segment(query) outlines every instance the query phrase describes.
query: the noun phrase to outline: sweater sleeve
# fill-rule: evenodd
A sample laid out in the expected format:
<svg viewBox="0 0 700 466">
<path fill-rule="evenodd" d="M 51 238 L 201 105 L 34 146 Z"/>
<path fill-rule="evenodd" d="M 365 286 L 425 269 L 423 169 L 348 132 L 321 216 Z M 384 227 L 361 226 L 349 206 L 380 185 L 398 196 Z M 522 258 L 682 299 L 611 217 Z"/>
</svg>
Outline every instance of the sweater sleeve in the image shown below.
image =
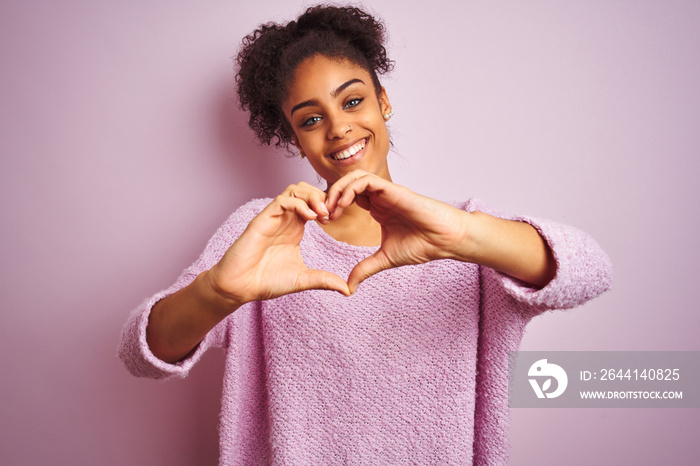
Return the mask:
<svg viewBox="0 0 700 466">
<path fill-rule="evenodd" d="M 474 465 L 508 465 L 510 446 L 510 413 L 508 402 L 509 355 L 518 349 L 524 333 L 525 327 L 531 318 L 547 310 L 571 308 L 597 296 L 609 288 L 612 280 L 612 266 L 609 258 L 591 237 L 576 229 L 549 221 L 520 216 L 512 217 L 502 215 L 477 200 L 470 200 L 464 208 L 468 211 L 479 211 L 501 218 L 526 222 L 534 226 L 552 250 L 557 268 L 555 277 L 545 286 L 539 289 L 487 267 L 480 267 L 481 306 L 480 311 L 475 422 Z"/>
<path fill-rule="evenodd" d="M 159 301 L 190 284 L 199 274 L 215 265 L 233 243 L 241 234 L 251 220 L 269 203 L 269 199 L 260 199 L 249 202 L 232 214 L 209 241 L 205 249 L 198 259 L 184 271 L 173 285 L 148 298 L 131 313 L 123 329 L 118 354 L 129 372 L 136 376 L 154 378 L 185 377 L 193 366 L 210 347 L 221 347 L 225 345 L 227 320 L 225 319 L 212 329 L 192 352 L 183 360 L 174 364 L 167 363 L 157 358 L 151 351 L 146 341 L 146 330 L 152 308 Z"/>
<path fill-rule="evenodd" d="M 547 310 L 573 308 L 601 294 L 610 288 L 613 274 L 611 261 L 596 241 L 587 234 L 575 228 L 550 221 L 522 216 L 505 216 L 488 207 L 478 200 L 470 200 L 466 207 L 466 211 L 479 211 L 501 218 L 528 223 L 534 227 L 545 240 L 552 251 L 556 264 L 556 275 L 547 285 L 540 289 L 531 286 L 517 279 L 484 267 L 482 273 L 493 277 L 502 287 L 505 292 L 516 300 L 530 307 L 534 315 Z"/>
</svg>

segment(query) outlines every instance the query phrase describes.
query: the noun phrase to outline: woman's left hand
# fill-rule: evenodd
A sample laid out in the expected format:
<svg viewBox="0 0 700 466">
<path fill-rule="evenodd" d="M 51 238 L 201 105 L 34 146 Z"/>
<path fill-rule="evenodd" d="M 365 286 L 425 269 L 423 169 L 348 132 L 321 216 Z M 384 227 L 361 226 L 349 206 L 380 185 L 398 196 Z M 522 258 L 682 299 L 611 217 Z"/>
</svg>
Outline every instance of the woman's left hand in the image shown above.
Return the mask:
<svg viewBox="0 0 700 466">
<path fill-rule="evenodd" d="M 345 209 L 354 202 L 368 211 L 381 226 L 382 237 L 380 249 L 356 265 L 348 277 L 349 288 L 353 293 L 361 282 L 372 275 L 389 268 L 422 263 L 437 259 L 458 258 L 458 248 L 466 244 L 466 212 L 446 204 L 415 193 L 406 188 L 375 175 L 358 170 L 348 174 L 332 185 L 328 192 L 326 203 L 331 220 L 340 217 Z"/>
<path fill-rule="evenodd" d="M 349 274 L 348 283 L 350 292 L 354 293 L 359 283 L 376 273 L 389 268 L 423 263 L 439 259 L 453 259 L 487 266 L 538 287 L 544 286 L 555 276 L 557 268 L 552 252 L 546 242 L 532 226 L 526 223 L 501 219 L 479 212 L 468 212 L 421 195 L 373 174 L 358 170 L 347 174 L 330 187 L 325 203 L 332 220 L 341 216 L 344 210 L 354 202 L 368 211 L 381 226 L 382 235 L 380 248 L 373 254 L 358 263 Z"/>
</svg>

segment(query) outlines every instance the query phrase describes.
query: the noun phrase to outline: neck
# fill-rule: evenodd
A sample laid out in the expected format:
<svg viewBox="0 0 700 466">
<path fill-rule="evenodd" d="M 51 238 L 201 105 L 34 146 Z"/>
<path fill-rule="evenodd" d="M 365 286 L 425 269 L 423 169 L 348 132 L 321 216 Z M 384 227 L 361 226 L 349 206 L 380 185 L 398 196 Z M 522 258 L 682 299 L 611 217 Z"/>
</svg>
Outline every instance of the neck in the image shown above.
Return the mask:
<svg viewBox="0 0 700 466">
<path fill-rule="evenodd" d="M 372 218 L 368 211 L 360 207 L 356 204 L 353 204 L 344 210 L 343 215 L 339 218 L 326 225 L 320 224 L 324 231 L 336 240 L 357 246 L 378 246 L 381 241 L 381 227 L 377 221 Z"/>
</svg>

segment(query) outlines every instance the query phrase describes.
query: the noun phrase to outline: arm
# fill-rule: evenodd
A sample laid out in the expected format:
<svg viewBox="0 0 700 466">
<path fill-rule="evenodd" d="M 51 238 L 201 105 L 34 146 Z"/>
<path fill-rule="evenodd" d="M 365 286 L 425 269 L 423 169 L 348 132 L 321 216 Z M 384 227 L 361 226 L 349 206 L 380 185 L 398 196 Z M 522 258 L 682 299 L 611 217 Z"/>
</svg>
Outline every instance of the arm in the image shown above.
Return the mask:
<svg viewBox="0 0 700 466">
<path fill-rule="evenodd" d="M 526 223 L 501 219 L 479 212 L 466 212 L 457 208 L 412 192 L 387 180 L 358 170 L 343 177 L 330 188 L 326 202 L 332 219 L 339 217 L 353 201 L 365 209 L 382 225 L 382 242 L 379 250 L 356 266 L 347 281 L 352 291 L 366 278 L 384 269 L 405 265 L 422 263 L 439 259 L 455 259 L 487 266 L 538 287 L 546 285 L 556 274 L 556 262 L 547 244 L 534 227 Z"/>
<path fill-rule="evenodd" d="M 190 284 L 155 304 L 151 311 L 146 332 L 146 340 L 151 351 L 157 358 L 169 363 L 175 363 L 185 358 L 202 340 L 209 331 L 228 315 L 238 309 L 242 303 L 227 299 L 214 289 L 213 285 L 210 281 L 209 271 L 204 271 Z"/>
<path fill-rule="evenodd" d="M 552 252 L 546 242 L 533 226 L 523 222 L 502 219 L 480 212 L 461 212 L 464 216 L 469 217 L 465 221 L 466 226 L 462 226 L 462 234 L 464 239 L 458 243 L 460 247 L 453 258 L 486 266 L 540 288 L 545 286 L 556 275 L 557 267 Z"/>
</svg>

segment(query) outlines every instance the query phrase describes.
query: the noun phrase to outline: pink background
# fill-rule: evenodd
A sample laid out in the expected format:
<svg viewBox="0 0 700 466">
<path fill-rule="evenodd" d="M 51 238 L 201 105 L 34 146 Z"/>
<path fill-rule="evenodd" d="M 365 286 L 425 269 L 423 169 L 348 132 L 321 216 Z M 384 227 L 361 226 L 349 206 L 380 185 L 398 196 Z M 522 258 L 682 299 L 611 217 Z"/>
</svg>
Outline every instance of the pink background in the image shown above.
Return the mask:
<svg viewBox="0 0 700 466">
<path fill-rule="evenodd" d="M 262 21 L 291 19 L 304 5 L 279 0 L 231 1 L 154 0 L 117 2 L 6 0 L 0 4 L 0 257 L 2 261 L 0 347 L 2 357 L 0 459 L 2 465 L 173 465 L 216 464 L 216 432 L 222 356 L 211 352 L 187 380 L 163 383 L 129 377 L 115 356 L 120 331 L 129 311 L 145 297 L 170 283 L 198 254 L 213 231 L 234 208 L 251 198 L 275 195 L 291 182 L 316 179 L 303 162 L 256 146 L 234 99 L 231 58 L 241 38 Z M 596 237 L 613 259 L 616 270 L 614 290 L 576 310 L 548 314 L 532 322 L 521 348 L 533 350 L 700 350 L 697 290 L 700 111 L 700 3 L 692 1 L 431 1 L 429 9 L 414 1 L 382 0 L 368 5 L 388 22 L 396 71 L 384 81 L 397 114 L 390 122 L 395 148 L 390 160 L 394 180 L 426 195 L 445 200 L 477 196 L 504 211 L 556 219 L 584 229 Z M 632 409 L 528 410 L 513 410 L 513 464 L 688 464 L 700 461 L 698 410 Z"/>
</svg>

